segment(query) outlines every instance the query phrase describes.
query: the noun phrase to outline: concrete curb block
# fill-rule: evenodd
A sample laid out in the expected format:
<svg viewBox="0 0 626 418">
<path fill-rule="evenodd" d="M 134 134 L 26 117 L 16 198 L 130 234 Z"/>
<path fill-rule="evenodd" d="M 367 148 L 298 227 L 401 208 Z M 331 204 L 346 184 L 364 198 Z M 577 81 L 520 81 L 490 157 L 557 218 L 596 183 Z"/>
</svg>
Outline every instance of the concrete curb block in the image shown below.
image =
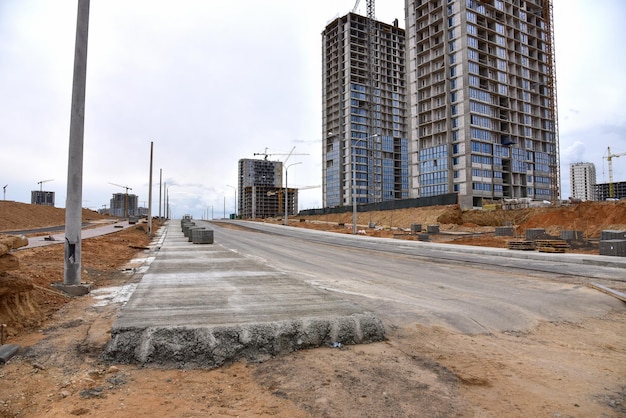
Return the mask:
<svg viewBox="0 0 626 418">
<path fill-rule="evenodd" d="M 385 339 L 383 322 L 372 312 L 365 312 L 333 318 L 307 318 L 299 320 L 270 323 L 246 324 L 229 327 L 161 327 L 112 329 L 112 338 L 102 356 L 103 360 L 110 363 L 151 365 L 159 367 L 184 368 L 215 368 L 227 363 L 243 359 L 255 362 L 262 362 L 274 356 L 299 350 L 336 344 L 348 345 L 381 341 Z"/>
</svg>

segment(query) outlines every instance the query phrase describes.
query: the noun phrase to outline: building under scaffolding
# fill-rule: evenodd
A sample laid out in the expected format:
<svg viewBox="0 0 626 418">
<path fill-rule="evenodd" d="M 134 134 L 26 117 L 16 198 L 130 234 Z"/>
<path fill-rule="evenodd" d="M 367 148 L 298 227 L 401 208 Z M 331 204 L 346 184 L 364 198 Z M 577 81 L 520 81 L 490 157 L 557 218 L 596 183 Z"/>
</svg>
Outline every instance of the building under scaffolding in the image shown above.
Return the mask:
<svg viewBox="0 0 626 418">
<path fill-rule="evenodd" d="M 276 161 L 253 159 L 240 159 L 239 164 L 239 176 L 238 187 L 240 191 L 238 202 L 239 206 L 238 215 L 243 219 L 275 217 L 284 215 L 285 209 L 285 190 L 282 184 L 282 162 Z M 289 188 L 287 192 L 287 210 L 290 215 L 295 214 L 297 207 L 297 189 Z"/>
</svg>

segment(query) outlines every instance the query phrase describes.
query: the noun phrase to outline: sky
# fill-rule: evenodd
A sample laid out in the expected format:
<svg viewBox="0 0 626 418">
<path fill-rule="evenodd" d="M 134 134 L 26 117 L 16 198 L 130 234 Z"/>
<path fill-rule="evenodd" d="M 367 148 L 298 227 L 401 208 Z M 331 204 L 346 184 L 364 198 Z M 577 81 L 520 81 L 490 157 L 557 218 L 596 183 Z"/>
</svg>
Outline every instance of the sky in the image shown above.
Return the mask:
<svg viewBox="0 0 626 418">
<path fill-rule="evenodd" d="M 108 206 L 111 195 L 127 191 L 137 195 L 140 206 L 148 206 L 150 147 L 153 143 L 153 215 L 159 215 L 166 189 L 173 217 L 190 214 L 197 218 L 218 218 L 234 212 L 238 159 L 263 157 L 262 153 L 272 154 L 268 158 L 283 161 L 288 153 L 288 187 L 299 187 L 299 210 L 322 207 L 322 178 L 321 32 L 329 22 L 353 9 L 354 0 L 320 0 L 309 2 L 288 0 L 236 1 L 91 0 L 90 13 L 83 167 L 83 207 L 98 209 Z M 55 191 L 57 207 L 65 207 L 77 0 L 0 0 L 0 187 L 7 185 L 1 198 L 29 203 L 31 190 Z M 626 3 L 622 0 L 554 0 L 555 46 L 558 101 L 562 198 L 570 197 L 569 164 L 580 161 L 595 163 L 599 182 L 608 182 L 607 147 L 615 154 L 626 152 L 626 53 Z M 379 0 L 376 4 L 376 19 L 391 24 L 396 17 L 404 28 L 404 0 Z M 626 156 L 613 159 L 614 181 L 626 181 Z M 365 0 L 356 11 L 365 15 Z"/>
</svg>

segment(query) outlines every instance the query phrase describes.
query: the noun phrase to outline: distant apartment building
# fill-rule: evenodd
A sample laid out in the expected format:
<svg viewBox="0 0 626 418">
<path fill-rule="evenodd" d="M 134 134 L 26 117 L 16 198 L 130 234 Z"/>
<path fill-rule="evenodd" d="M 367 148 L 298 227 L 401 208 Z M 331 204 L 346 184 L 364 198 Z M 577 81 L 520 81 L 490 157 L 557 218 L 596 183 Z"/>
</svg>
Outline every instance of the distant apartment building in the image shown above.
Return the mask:
<svg viewBox="0 0 626 418">
<path fill-rule="evenodd" d="M 594 194 L 595 200 L 602 201 L 614 199 L 626 199 L 626 182 L 615 182 L 613 183 L 603 183 L 594 185 Z"/>
<path fill-rule="evenodd" d="M 31 193 L 31 204 L 52 206 L 55 206 L 55 192 L 36 190 L 32 190 Z"/>
<path fill-rule="evenodd" d="M 282 177 L 283 163 L 279 161 L 272 161 L 265 159 L 240 159 L 238 165 L 238 187 L 239 191 L 238 202 L 238 216 L 245 219 L 275 217 L 285 214 L 285 198 L 287 202 L 287 214 L 296 214 L 298 201 L 297 190 L 292 188 L 285 190 L 282 184 Z"/>
<path fill-rule="evenodd" d="M 109 214 L 116 217 L 123 218 L 134 216 L 139 216 L 140 214 L 138 210 L 138 198 L 135 194 L 118 193 L 114 193 L 110 201 L 110 205 Z"/>
<path fill-rule="evenodd" d="M 323 203 L 324 207 L 350 206 L 354 202 L 361 204 L 409 198 L 408 165 L 407 98 L 405 54 L 405 31 L 398 26 L 398 21 L 388 24 L 353 13 L 349 13 L 330 22 L 322 32 L 322 126 L 325 136 L 322 147 Z"/>
<path fill-rule="evenodd" d="M 409 116 L 409 144 L 411 187 L 411 197 L 434 196 L 447 193 L 457 193 L 462 208 L 480 207 L 486 201 L 514 198 L 528 198 L 542 200 L 557 200 L 560 192 L 559 149 L 556 121 L 556 101 L 553 48 L 551 0 L 406 0 L 407 59 Z"/>
<path fill-rule="evenodd" d="M 592 163 L 577 162 L 577 163 L 570 164 L 570 175 L 571 197 L 574 199 L 579 199 L 584 201 L 595 200 L 594 186 L 596 183 L 596 172 L 595 165 Z"/>
</svg>

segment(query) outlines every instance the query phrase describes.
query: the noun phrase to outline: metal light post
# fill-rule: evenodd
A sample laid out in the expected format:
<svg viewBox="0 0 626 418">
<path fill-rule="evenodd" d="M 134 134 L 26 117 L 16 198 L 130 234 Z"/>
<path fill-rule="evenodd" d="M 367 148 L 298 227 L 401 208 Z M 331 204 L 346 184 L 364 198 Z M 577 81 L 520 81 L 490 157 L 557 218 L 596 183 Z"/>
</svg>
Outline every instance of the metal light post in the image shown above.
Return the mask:
<svg viewBox="0 0 626 418">
<path fill-rule="evenodd" d="M 294 165 L 303 164 L 300 162 L 296 162 L 285 166 L 285 220 L 284 225 L 288 227 L 288 168 Z"/>
<path fill-rule="evenodd" d="M 160 170 L 159 190 L 159 224 L 161 223 L 162 219 L 162 189 L 163 185 L 162 172 L 162 167 Z"/>
<path fill-rule="evenodd" d="M 235 217 L 236 219 L 238 214 L 237 211 L 237 188 L 233 186 L 227 185 L 227 187 L 229 187 L 233 189 L 234 191 L 234 200 L 235 204 L 234 207 Z"/>
<path fill-rule="evenodd" d="M 355 144 L 351 146 L 353 152 L 352 153 L 352 193 L 353 215 L 353 235 L 357 235 L 357 213 L 356 190 L 356 158 L 354 152 L 354 147 L 356 147 L 360 141 L 365 141 L 380 136 L 377 134 L 372 135 L 372 136 L 356 140 Z"/>
<path fill-rule="evenodd" d="M 149 185 L 149 190 L 148 213 L 148 236 L 152 238 L 152 192 L 153 186 L 152 182 L 153 158 L 153 143 L 151 140 L 150 147 L 150 154 Z M 160 202 L 159 205 L 160 207 Z"/>
<path fill-rule="evenodd" d="M 170 212 L 169 195 L 169 188 L 173 187 L 174 185 L 167 186 L 165 182 L 165 188 L 164 186 L 165 192 L 165 197 L 164 202 L 165 206 L 164 211 L 164 216 L 166 220 L 169 220 L 171 216 Z"/>
</svg>

